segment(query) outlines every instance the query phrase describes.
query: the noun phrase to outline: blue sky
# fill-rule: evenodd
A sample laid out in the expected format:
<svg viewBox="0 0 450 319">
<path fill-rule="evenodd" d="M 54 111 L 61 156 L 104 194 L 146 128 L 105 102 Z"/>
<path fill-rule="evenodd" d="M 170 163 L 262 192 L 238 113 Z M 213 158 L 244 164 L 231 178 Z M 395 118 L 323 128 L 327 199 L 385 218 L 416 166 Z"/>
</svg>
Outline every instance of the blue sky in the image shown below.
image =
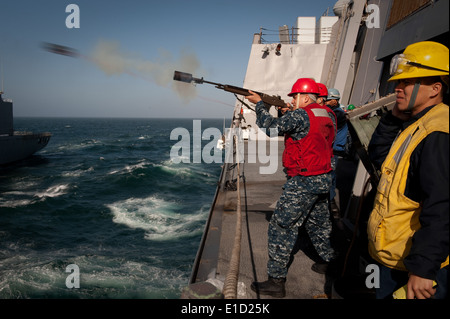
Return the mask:
<svg viewBox="0 0 450 319">
<path fill-rule="evenodd" d="M 259 1 L 171 0 L 159 1 L 130 0 L 126 1 L 112 0 L 0 0 L 0 60 L 3 66 L 4 97 L 14 99 L 14 116 L 53 117 L 145 117 L 230 118 L 235 100 L 234 95 L 215 89 L 207 84 L 195 87 L 196 95 L 180 96 L 172 87 L 174 83 L 166 78 L 177 68 L 181 71 L 192 71 L 194 76 L 221 83 L 241 86 L 244 79 L 254 33 L 258 33 L 261 27 L 274 30 L 283 25 L 294 26 L 298 16 L 314 16 L 318 18 L 329 8 L 331 14 L 336 0 L 299 0 Z M 86 58 L 74 58 L 49 53 L 41 48 L 42 42 L 55 43 L 74 48 Z M 80 8 L 80 28 L 66 28 L 66 6 L 73 3 Z M 95 59 L 111 64 L 101 68 Z"/>
</svg>

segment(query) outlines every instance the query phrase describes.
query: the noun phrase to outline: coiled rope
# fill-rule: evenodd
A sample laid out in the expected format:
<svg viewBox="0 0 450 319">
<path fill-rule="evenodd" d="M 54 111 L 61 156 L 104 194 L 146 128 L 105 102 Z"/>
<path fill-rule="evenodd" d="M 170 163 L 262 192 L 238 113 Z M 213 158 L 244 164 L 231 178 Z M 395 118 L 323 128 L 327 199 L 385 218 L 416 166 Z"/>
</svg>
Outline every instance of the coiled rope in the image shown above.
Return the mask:
<svg viewBox="0 0 450 319">
<path fill-rule="evenodd" d="M 236 221 L 236 226 L 235 233 L 234 244 L 230 261 L 229 265 L 229 269 L 224 283 L 224 287 L 222 292 L 225 299 L 236 299 L 237 295 L 237 290 L 239 271 L 240 261 L 242 224 L 241 213 L 240 183 L 239 151 L 236 149 L 237 176 L 237 198 Z M 234 147 L 237 148 L 237 138 L 234 134 Z"/>
</svg>

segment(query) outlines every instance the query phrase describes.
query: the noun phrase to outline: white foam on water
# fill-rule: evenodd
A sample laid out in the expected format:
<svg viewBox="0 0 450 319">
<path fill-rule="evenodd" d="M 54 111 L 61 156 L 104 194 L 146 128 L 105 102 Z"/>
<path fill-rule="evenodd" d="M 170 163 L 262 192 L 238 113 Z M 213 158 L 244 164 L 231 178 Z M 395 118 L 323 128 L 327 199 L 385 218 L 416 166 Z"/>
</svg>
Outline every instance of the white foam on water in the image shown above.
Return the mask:
<svg viewBox="0 0 450 319">
<path fill-rule="evenodd" d="M 125 174 L 130 173 L 137 169 L 140 169 L 145 167 L 148 163 L 145 159 L 140 161 L 136 164 L 132 165 L 127 165 L 120 169 L 116 169 L 111 171 L 106 175 Z"/>
<path fill-rule="evenodd" d="M 160 164 L 155 165 L 155 166 L 160 167 L 164 171 L 172 175 L 180 177 L 187 177 L 192 176 L 192 172 L 191 168 L 182 164 L 176 164 L 171 161 L 172 160 L 167 160 L 165 161 L 164 161 Z"/>
<path fill-rule="evenodd" d="M 111 298 L 122 297 L 129 297 L 129 295 L 136 295 L 142 298 L 151 298 L 156 295 L 160 298 L 165 291 L 172 295 L 181 283 L 186 280 L 186 276 L 183 271 L 164 266 L 160 267 L 144 262 L 132 261 L 100 256 L 79 257 L 73 262 L 80 266 L 81 277 L 80 288 L 85 287 L 95 287 L 99 293 Z"/>
<path fill-rule="evenodd" d="M 57 184 L 59 185 L 55 185 L 48 188 L 43 192 L 39 192 L 35 194 L 36 197 L 41 198 L 41 199 L 50 197 L 51 198 L 58 197 L 67 193 L 69 189 L 70 185 L 68 184 Z"/>
<path fill-rule="evenodd" d="M 197 223 L 204 220 L 205 216 L 204 212 L 194 212 L 184 211 L 181 203 L 169 202 L 155 196 L 151 196 L 146 198 L 132 198 L 107 205 L 113 214 L 113 222 L 119 224 L 125 225 L 134 229 L 141 229 L 145 231 L 145 238 L 151 240 L 168 240 L 192 235 L 192 228 L 196 228 Z M 194 232 L 201 231 L 201 228 Z"/>
<path fill-rule="evenodd" d="M 170 297 L 176 297 L 180 285 L 187 280 L 186 275 L 182 270 L 168 267 L 160 267 L 150 264 L 146 261 L 141 262 L 126 260 L 122 257 L 86 255 L 67 257 L 67 251 L 54 251 L 52 257 L 46 256 L 37 257 L 32 255 L 16 255 L 6 259 L 5 263 L 9 264 L 8 270 L 2 271 L 0 278 L 0 298 L 53 298 L 64 297 L 97 298 L 161 298 L 166 294 Z M 72 272 L 65 267 L 72 264 L 78 265 L 80 289 L 69 289 L 66 285 L 66 279 Z"/>
<path fill-rule="evenodd" d="M 85 149 L 93 146 L 94 145 L 102 144 L 100 140 L 91 139 L 93 140 L 87 140 L 83 141 L 78 144 L 66 144 L 60 145 L 57 147 L 57 151 L 65 152 L 68 151 L 77 151 Z"/>
<path fill-rule="evenodd" d="M 3 198 L 0 198 L 0 207 L 9 208 L 13 208 L 26 206 L 31 204 L 35 201 L 34 200 L 30 199 L 12 200 L 8 200 Z"/>
<path fill-rule="evenodd" d="M 58 184 L 49 187 L 42 191 L 34 192 L 36 191 L 26 190 L 20 191 L 18 190 L 7 192 L 2 193 L 0 197 L 0 207 L 11 208 L 21 207 L 25 206 L 30 205 L 38 201 L 42 201 L 48 198 L 53 198 L 61 196 L 68 193 L 70 186 L 69 184 Z"/>
<path fill-rule="evenodd" d="M 76 170 L 66 171 L 61 174 L 61 176 L 66 177 L 80 177 L 86 173 L 92 172 L 94 171 L 94 167 L 90 167 L 87 169 L 80 169 Z"/>
<path fill-rule="evenodd" d="M 188 177 L 192 175 L 192 174 L 191 170 L 187 167 L 181 167 L 165 166 L 161 166 L 161 169 L 175 176 L 184 177 Z"/>
</svg>

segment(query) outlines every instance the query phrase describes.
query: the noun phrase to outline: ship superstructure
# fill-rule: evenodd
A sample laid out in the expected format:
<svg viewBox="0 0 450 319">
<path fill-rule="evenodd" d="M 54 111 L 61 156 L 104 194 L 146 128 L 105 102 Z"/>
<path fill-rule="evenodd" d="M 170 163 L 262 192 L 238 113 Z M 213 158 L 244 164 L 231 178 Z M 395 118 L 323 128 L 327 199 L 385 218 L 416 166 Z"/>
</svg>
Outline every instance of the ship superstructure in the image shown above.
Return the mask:
<svg viewBox="0 0 450 319">
<path fill-rule="evenodd" d="M 22 160 L 32 155 L 46 146 L 51 138 L 51 134 L 47 132 L 38 133 L 19 131 L 14 131 L 13 120 L 13 104 L 12 100 L 2 98 L 2 92 L 0 92 L 0 165 L 5 165 Z"/>
</svg>

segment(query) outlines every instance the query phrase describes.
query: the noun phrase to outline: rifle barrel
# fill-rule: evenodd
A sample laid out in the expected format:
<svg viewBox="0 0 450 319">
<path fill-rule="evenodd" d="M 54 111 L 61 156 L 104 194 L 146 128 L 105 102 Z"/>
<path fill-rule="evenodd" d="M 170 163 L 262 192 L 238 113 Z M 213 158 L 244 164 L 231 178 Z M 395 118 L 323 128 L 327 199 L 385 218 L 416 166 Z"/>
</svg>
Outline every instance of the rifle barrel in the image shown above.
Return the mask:
<svg viewBox="0 0 450 319">
<path fill-rule="evenodd" d="M 193 74 L 177 71 L 175 71 L 173 79 L 177 81 L 181 81 L 181 82 L 202 84 L 204 83 L 211 84 L 216 86 L 216 88 L 224 90 L 233 93 L 246 96 L 250 95 L 249 90 L 247 89 L 234 86 L 221 84 L 215 82 L 207 81 L 202 78 L 196 78 L 191 75 Z M 260 95 L 264 102 L 272 105 L 284 107 L 286 106 L 286 103 L 280 98 L 276 96 L 270 96 L 260 92 L 252 91 L 259 95 Z"/>
<path fill-rule="evenodd" d="M 173 80 L 174 78 L 174 80 L 183 82 L 190 83 L 192 82 L 194 78 L 193 78 L 192 74 L 187 73 L 183 72 L 175 71 L 174 74 Z"/>
</svg>

